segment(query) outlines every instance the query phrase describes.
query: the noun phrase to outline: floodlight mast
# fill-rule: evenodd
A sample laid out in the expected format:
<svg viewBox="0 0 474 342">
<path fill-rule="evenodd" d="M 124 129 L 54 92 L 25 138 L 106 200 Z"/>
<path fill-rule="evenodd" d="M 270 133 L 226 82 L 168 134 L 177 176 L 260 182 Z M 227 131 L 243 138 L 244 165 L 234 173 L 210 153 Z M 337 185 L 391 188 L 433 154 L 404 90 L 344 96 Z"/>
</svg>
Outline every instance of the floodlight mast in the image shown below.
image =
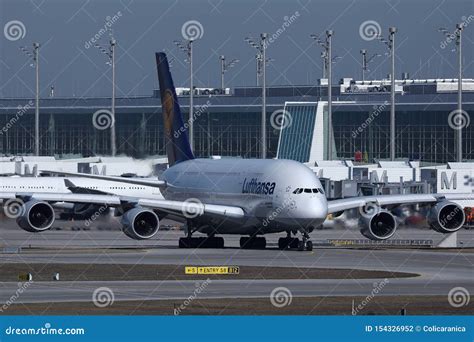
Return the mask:
<svg viewBox="0 0 474 342">
<path fill-rule="evenodd" d="M 332 161 L 333 157 L 333 136 L 334 136 L 332 124 L 332 64 L 336 62 L 336 60 L 342 58 L 338 56 L 332 57 L 332 37 L 334 33 L 333 30 L 327 30 L 325 40 L 322 39 L 320 35 L 310 34 L 310 37 L 316 41 L 323 49 L 321 56 L 323 60 L 323 78 L 327 77 L 328 81 L 328 86 L 327 90 L 328 94 L 328 128 L 327 159 Z"/>
<path fill-rule="evenodd" d="M 267 63 L 271 61 L 271 59 L 267 59 L 266 54 L 267 43 L 266 42 L 268 35 L 267 33 L 260 33 L 260 41 L 257 45 L 254 38 L 250 37 L 247 37 L 244 39 L 249 45 L 257 50 L 256 61 L 257 66 L 256 71 L 257 87 L 259 82 L 259 75 L 261 72 L 262 86 L 262 104 L 261 127 L 261 158 L 265 160 L 267 153 L 266 124 L 266 67 Z"/>
<path fill-rule="evenodd" d="M 111 153 L 112 156 L 116 156 L 117 151 L 116 142 L 115 116 L 115 108 L 116 88 L 115 65 L 115 50 L 117 42 L 112 36 L 110 39 L 108 49 L 104 46 L 97 44 L 93 45 L 97 48 L 108 58 L 106 64 L 111 66 L 112 72 L 112 85 L 111 108 L 111 120 L 110 131 Z"/>
<path fill-rule="evenodd" d="M 193 151 L 194 147 L 194 109 L 193 105 L 194 99 L 194 83 L 193 60 L 193 45 L 194 39 L 188 39 L 183 42 L 175 40 L 174 42 L 176 46 L 180 49 L 185 53 L 187 57 L 186 61 L 190 64 L 190 81 L 189 104 L 189 113 L 188 128 L 189 140 L 190 146 Z"/>
<path fill-rule="evenodd" d="M 35 119 L 34 126 L 35 124 L 34 145 L 35 145 L 34 150 L 35 155 L 39 156 L 40 152 L 40 148 L 39 125 L 39 52 L 40 44 L 36 42 L 33 45 L 33 50 L 31 51 L 23 46 L 18 47 L 26 56 L 32 60 L 31 66 L 35 68 Z"/>
<path fill-rule="evenodd" d="M 368 68 L 369 63 L 375 59 L 376 57 L 380 57 L 381 55 L 376 53 L 374 54 L 369 58 L 367 58 L 368 54 L 368 53 L 367 49 L 361 49 L 360 52 L 362 56 L 362 81 L 365 81 L 365 73 L 370 70 Z"/>
<path fill-rule="evenodd" d="M 238 59 L 233 59 L 226 63 L 226 59 L 224 55 L 222 55 L 220 56 L 221 72 L 221 89 L 223 94 L 225 93 L 225 89 L 224 76 L 227 71 L 236 65 L 239 61 Z"/>
<path fill-rule="evenodd" d="M 398 30 L 394 27 L 389 27 L 390 38 L 390 42 L 391 64 L 391 101 L 390 124 L 390 160 L 393 161 L 395 160 L 395 128 L 396 130 L 395 121 L 395 34 Z"/>
<path fill-rule="evenodd" d="M 40 44 L 35 42 L 33 45 L 34 56 L 35 68 L 35 155 L 38 156 L 40 155 L 40 149 L 39 126 L 39 52 Z"/>
<path fill-rule="evenodd" d="M 457 131 L 457 162 L 462 162 L 463 147 L 462 133 L 463 128 L 462 125 L 463 120 L 462 97 L 462 31 L 464 26 L 461 22 L 456 25 L 456 43 L 458 55 L 458 92 L 457 115 L 457 121 L 459 124 Z"/>
<path fill-rule="evenodd" d="M 396 153 L 395 146 L 395 132 L 396 128 L 395 115 L 395 34 L 397 31 L 397 27 L 390 27 L 388 41 L 382 37 L 377 35 L 377 37 L 382 43 L 386 44 L 389 49 L 391 58 L 391 77 L 390 75 L 391 83 L 391 93 L 390 121 L 390 160 L 394 162 Z"/>
</svg>

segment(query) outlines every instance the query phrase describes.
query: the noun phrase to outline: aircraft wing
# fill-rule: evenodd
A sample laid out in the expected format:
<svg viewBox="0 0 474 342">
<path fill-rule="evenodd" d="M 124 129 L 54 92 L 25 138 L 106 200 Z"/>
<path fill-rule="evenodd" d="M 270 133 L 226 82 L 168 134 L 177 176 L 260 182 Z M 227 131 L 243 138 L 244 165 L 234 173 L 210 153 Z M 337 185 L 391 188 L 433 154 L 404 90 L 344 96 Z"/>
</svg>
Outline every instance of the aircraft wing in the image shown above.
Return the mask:
<svg viewBox="0 0 474 342">
<path fill-rule="evenodd" d="M 58 171 L 40 170 L 42 172 L 54 175 L 62 175 L 72 177 L 80 177 L 108 181 L 118 182 L 137 185 L 153 187 L 162 188 L 166 187 L 167 185 L 165 181 L 157 180 L 159 179 L 153 180 L 136 178 L 118 177 L 110 176 L 96 175 L 81 173 L 77 173 Z"/>
<path fill-rule="evenodd" d="M 441 194 L 417 194 L 395 195 L 364 196 L 328 201 L 328 213 L 334 213 L 343 211 L 348 209 L 359 208 L 370 205 L 384 206 L 389 205 L 418 204 L 416 203 L 435 203 L 444 200 L 474 200 L 474 194 Z"/>
<path fill-rule="evenodd" d="M 62 194 L 46 193 L 0 193 L 0 200 L 6 201 L 17 198 L 23 201 L 34 200 L 56 203 L 57 202 L 82 203 L 102 205 L 113 207 L 126 206 L 139 206 L 183 217 L 197 217 L 203 215 L 212 215 L 233 218 L 242 218 L 244 214 L 243 208 L 232 206 L 205 204 L 198 201 L 181 201 L 142 199 L 134 197 L 125 197 L 113 195 L 88 194 L 66 193 Z"/>
</svg>

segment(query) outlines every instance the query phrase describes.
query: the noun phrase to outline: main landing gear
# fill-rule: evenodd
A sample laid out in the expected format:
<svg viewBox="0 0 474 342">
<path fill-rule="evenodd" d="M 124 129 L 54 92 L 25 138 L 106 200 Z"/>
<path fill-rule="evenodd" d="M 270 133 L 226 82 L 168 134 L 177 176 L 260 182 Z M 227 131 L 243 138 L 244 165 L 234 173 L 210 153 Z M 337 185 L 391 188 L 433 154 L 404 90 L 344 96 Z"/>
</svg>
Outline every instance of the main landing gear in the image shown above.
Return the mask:
<svg viewBox="0 0 474 342">
<path fill-rule="evenodd" d="M 287 233 L 287 237 L 278 239 L 278 245 L 279 249 L 283 250 L 288 249 L 296 249 L 300 251 L 305 251 L 303 250 L 312 251 L 313 247 L 313 244 L 311 240 L 309 240 L 309 235 L 306 231 L 301 234 L 303 235 L 302 240 L 299 239 L 295 237 L 291 237 L 291 233 L 289 230 Z"/>
<path fill-rule="evenodd" d="M 192 237 L 193 230 L 188 223 L 187 236 L 179 239 L 179 248 L 224 248 L 224 239 L 221 237 L 217 237 L 213 235 L 210 235 L 206 237 Z"/>
<path fill-rule="evenodd" d="M 240 247 L 243 249 L 265 249 L 266 245 L 266 239 L 263 237 L 249 236 L 251 237 L 241 237 L 240 240 Z"/>
</svg>

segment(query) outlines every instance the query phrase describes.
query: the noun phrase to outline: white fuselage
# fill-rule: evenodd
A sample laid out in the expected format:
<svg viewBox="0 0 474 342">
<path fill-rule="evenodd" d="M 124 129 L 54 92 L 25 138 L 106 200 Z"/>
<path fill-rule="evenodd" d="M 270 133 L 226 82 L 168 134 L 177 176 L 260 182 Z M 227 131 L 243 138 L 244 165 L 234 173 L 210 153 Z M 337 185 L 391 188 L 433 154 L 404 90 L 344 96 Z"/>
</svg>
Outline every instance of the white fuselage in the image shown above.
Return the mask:
<svg viewBox="0 0 474 342">
<path fill-rule="evenodd" d="M 162 179 L 168 183 L 163 195 L 167 200 L 190 201 L 198 200 L 205 204 L 211 204 L 235 206 L 241 207 L 245 213 L 244 220 L 223 219 L 205 215 L 191 219 L 189 223 L 197 226 L 198 230 L 206 233 L 235 234 L 261 234 L 291 230 L 311 230 L 323 223 L 327 215 L 327 201 L 318 178 L 309 168 L 298 162 L 287 160 L 275 160 L 223 159 L 219 160 L 195 159 L 178 163 L 164 172 Z M 298 193 L 293 193 L 298 189 L 303 189 Z M 307 189 L 319 189 L 314 192 Z"/>
</svg>

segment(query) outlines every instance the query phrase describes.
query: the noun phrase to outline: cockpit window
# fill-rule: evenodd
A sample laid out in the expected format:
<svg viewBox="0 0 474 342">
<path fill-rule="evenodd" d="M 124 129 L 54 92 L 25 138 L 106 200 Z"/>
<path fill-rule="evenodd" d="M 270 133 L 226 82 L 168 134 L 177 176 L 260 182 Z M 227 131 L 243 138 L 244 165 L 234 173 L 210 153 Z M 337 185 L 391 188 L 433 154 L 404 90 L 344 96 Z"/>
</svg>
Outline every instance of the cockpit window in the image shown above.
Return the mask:
<svg viewBox="0 0 474 342">
<path fill-rule="evenodd" d="M 322 188 L 296 188 L 293 192 L 293 194 L 300 194 L 304 192 L 305 193 L 319 193 L 324 194 L 324 192 Z"/>
</svg>

